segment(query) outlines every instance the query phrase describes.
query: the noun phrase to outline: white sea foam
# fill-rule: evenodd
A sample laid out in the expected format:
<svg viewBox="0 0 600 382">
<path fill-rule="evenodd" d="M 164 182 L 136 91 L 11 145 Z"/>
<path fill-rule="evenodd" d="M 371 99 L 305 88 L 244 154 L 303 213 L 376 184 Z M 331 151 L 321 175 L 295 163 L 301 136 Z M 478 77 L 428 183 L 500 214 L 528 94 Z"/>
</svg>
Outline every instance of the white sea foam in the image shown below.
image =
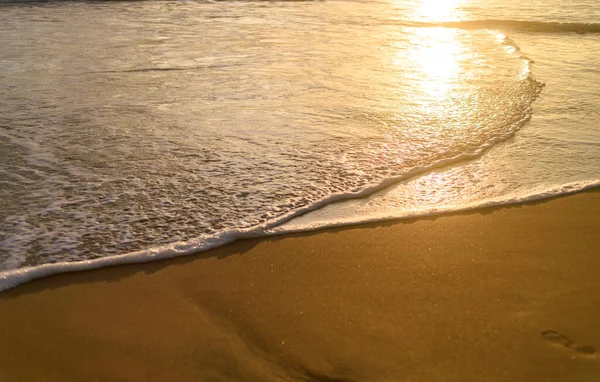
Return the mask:
<svg viewBox="0 0 600 382">
<path fill-rule="evenodd" d="M 81 271 L 119 265 L 144 263 L 200 253 L 243 239 L 281 235 L 296 232 L 304 232 L 377 221 L 395 220 L 424 217 L 491 207 L 505 206 L 514 204 L 531 202 L 579 192 L 590 189 L 600 187 L 600 181 L 574 183 L 557 186 L 525 195 L 498 198 L 460 207 L 454 209 L 450 208 L 403 216 L 361 220 L 359 216 L 352 220 L 309 226 L 290 228 L 277 227 L 272 224 L 245 230 L 231 230 L 212 237 L 204 237 L 189 241 L 171 244 L 126 254 L 84 261 L 55 263 L 0 272 L 0 292 L 37 279 L 61 273 Z"/>
</svg>

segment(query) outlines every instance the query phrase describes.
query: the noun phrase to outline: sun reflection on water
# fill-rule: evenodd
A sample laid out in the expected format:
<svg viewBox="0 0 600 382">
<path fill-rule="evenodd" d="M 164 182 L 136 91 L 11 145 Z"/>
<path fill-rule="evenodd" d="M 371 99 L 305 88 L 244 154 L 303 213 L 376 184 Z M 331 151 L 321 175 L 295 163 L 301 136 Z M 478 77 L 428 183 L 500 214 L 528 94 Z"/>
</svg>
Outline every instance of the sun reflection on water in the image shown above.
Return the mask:
<svg viewBox="0 0 600 382">
<path fill-rule="evenodd" d="M 430 99 L 439 100 L 445 98 L 448 94 L 457 84 L 461 69 L 460 60 L 460 56 L 462 49 L 461 44 L 456 40 L 456 29 L 436 28 L 416 28 L 410 40 L 412 48 L 409 51 L 408 59 L 414 69 L 412 75 L 419 84 L 422 92 Z"/>
<path fill-rule="evenodd" d="M 458 18 L 458 13 L 457 8 L 462 2 L 462 0 L 421 0 L 416 10 L 416 18 L 422 20 L 420 21 L 435 22 L 446 21 Z"/>
<path fill-rule="evenodd" d="M 410 42 L 413 47 L 410 52 L 409 60 L 414 64 L 421 77 L 422 90 L 425 94 L 436 99 L 440 99 L 447 96 L 448 92 L 454 87 L 460 70 L 459 59 L 461 48 L 456 38 L 457 31 L 453 29 L 439 27 L 441 28 L 416 28 Z M 456 17 L 456 8 L 463 0 L 421 0 L 415 10 L 415 18 L 431 22 L 443 21 Z"/>
</svg>

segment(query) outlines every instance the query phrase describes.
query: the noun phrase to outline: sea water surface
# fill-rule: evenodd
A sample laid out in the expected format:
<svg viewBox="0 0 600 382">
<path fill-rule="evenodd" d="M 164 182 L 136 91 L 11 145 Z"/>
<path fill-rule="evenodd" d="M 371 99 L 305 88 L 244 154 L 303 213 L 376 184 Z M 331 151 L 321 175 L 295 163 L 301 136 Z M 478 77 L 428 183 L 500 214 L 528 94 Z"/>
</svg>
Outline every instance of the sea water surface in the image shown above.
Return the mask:
<svg viewBox="0 0 600 382">
<path fill-rule="evenodd" d="M 595 0 L 558 1 L 472 0 L 381 0 L 367 1 L 329 0 L 321 1 L 286 1 L 0 2 L 0 291 L 47 274 L 127 262 L 139 262 L 198 252 L 241 238 L 363 222 L 418 216 L 549 197 L 600 185 L 600 61 L 596 60 L 600 47 L 600 8 Z"/>
</svg>

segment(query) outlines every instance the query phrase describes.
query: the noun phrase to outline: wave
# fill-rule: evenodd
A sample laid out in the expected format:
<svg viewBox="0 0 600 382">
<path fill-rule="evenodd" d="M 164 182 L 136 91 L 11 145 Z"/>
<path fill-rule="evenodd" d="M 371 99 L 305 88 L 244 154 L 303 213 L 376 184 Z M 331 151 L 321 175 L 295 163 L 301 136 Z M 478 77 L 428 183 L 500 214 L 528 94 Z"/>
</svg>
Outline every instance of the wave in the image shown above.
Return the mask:
<svg viewBox="0 0 600 382">
<path fill-rule="evenodd" d="M 183 242 L 179 242 L 115 256 L 109 256 L 97 259 L 72 262 L 49 263 L 37 266 L 0 271 L 0 292 L 39 278 L 61 273 L 87 270 L 117 265 L 142 263 L 199 253 L 225 245 L 240 239 L 270 236 L 294 232 L 299 230 L 282 228 L 282 225 L 297 217 L 339 201 L 363 198 L 390 186 L 427 173 L 431 171 L 478 158 L 485 152 L 499 143 L 511 138 L 532 116 L 532 107 L 526 107 L 518 120 L 514 121 L 505 132 L 491 137 L 475 149 L 452 157 L 443 159 L 422 167 L 417 167 L 398 176 L 389 178 L 361 189 L 334 194 L 302 208 L 293 210 L 275 220 L 254 227 L 243 229 L 233 229 L 214 234 L 208 234 Z M 534 101 L 542 90 L 544 84 L 534 79 L 528 64 L 520 81 L 528 83 L 532 91 L 529 105 Z M 501 43 L 512 47 L 518 51 L 519 47 L 506 36 Z M 128 72 L 140 72 L 157 70 L 153 68 L 143 68 L 124 71 Z M 538 196 L 538 198 L 549 197 L 562 194 L 564 190 L 557 193 L 550 192 L 547 196 Z M 589 185 L 574 186 L 575 190 L 589 188 Z M 359 220 L 348 224 L 354 224 L 364 222 Z M 528 57 L 520 56 L 529 63 Z M 341 223 L 332 223 L 331 226 L 337 226 Z M 170 68 L 158 70 L 179 70 Z M 318 228 L 328 228 L 327 224 Z M 431 214 L 441 213 L 433 210 Z M 570 189 L 565 192 L 575 192 Z M 508 204 L 516 201 L 507 201 Z M 595 186 L 600 186 L 599 181 Z M 412 218 L 416 216 L 406 216 Z"/>
<path fill-rule="evenodd" d="M 437 162 L 428 166 L 416 168 L 398 177 L 390 178 L 361 190 L 336 194 L 300 209 L 294 210 L 278 219 L 260 226 L 244 229 L 234 229 L 222 232 L 216 235 L 205 235 L 188 241 L 175 243 L 120 255 L 84 261 L 54 263 L 37 266 L 4 271 L 0 271 L 0 291 L 9 289 L 32 280 L 60 273 L 87 270 L 116 265 L 142 263 L 199 253 L 225 245 L 239 239 L 261 237 L 295 232 L 294 230 L 282 228 L 281 225 L 294 218 L 337 201 L 362 198 L 391 185 L 438 168 L 477 158 L 484 152 L 498 143 L 512 137 L 521 126 L 531 118 L 532 109 L 528 108 L 523 111 L 522 119 L 516 121 L 506 133 L 491 138 L 476 150 Z M 517 203 L 546 198 L 594 187 L 600 187 L 600 181 L 594 183 L 568 185 L 527 196 L 521 198 L 482 202 L 479 207 Z M 468 26 L 472 28 L 490 28 L 488 22 L 471 22 L 437 23 L 428 26 L 442 26 L 458 28 Z M 520 79 L 532 83 L 535 93 L 531 99 L 532 103 L 540 91 L 542 84 L 533 79 L 529 65 L 525 72 L 525 77 Z M 191 70 L 200 69 L 205 67 L 194 67 L 192 68 L 144 68 L 124 70 L 120 72 L 145 72 L 169 70 Z M 506 36 L 502 44 L 511 46 L 518 51 L 519 47 Z M 479 206 L 464 206 L 451 211 L 442 211 L 446 213 L 476 208 Z M 437 211 L 432 211 L 424 216 L 442 213 Z M 317 228 L 326 228 L 334 225 L 324 225 Z M 486 25 L 477 27 L 477 23 Z M 412 215 L 405 218 L 419 217 Z M 350 224 L 361 223 L 361 220 Z"/>
<path fill-rule="evenodd" d="M 600 180 L 595 181 L 571 183 L 533 192 L 525 195 L 482 201 L 478 203 L 452 209 L 431 211 L 423 213 L 390 218 L 368 219 L 340 223 L 324 224 L 317 226 L 286 229 L 279 227 L 260 227 L 243 230 L 230 230 L 215 236 L 198 238 L 190 241 L 171 244 L 126 254 L 84 261 L 55 263 L 0 272 L 0 292 L 13 288 L 36 279 L 62 273 L 90 270 L 104 267 L 129 264 L 137 264 L 167 259 L 204 252 L 215 248 L 229 244 L 237 240 L 262 237 L 274 236 L 299 232 L 313 231 L 329 228 L 373 222 L 419 218 L 452 213 L 470 211 L 480 209 L 532 202 L 570 194 L 600 187 Z"/>
<path fill-rule="evenodd" d="M 463 29 L 493 29 L 517 31 L 521 31 L 535 33 L 575 33 L 579 34 L 594 33 L 600 33 L 600 23 L 549 22 L 535 21 L 509 20 L 490 19 L 485 20 L 454 21 L 444 22 L 415 22 L 406 25 L 418 27 L 441 27 Z"/>
<path fill-rule="evenodd" d="M 525 123 L 531 119 L 532 111 L 531 107 L 526 107 L 520 119 L 511 124 L 510 128 L 502 134 L 491 137 L 473 151 L 460 154 L 450 158 L 445 158 L 425 166 L 415 168 L 398 176 L 389 178 L 361 189 L 335 194 L 298 209 L 293 210 L 273 221 L 257 226 L 245 229 L 232 229 L 213 235 L 203 235 L 188 241 L 175 243 L 125 254 L 84 261 L 49 263 L 38 266 L 14 269 L 0 272 L 0 292 L 36 279 L 60 273 L 87 270 L 116 265 L 142 263 L 199 253 L 225 245 L 239 239 L 260 237 L 292 232 L 276 228 L 297 217 L 318 209 L 335 202 L 346 200 L 363 198 L 392 185 L 437 169 L 449 166 L 458 163 L 475 159 L 497 144 L 511 138 Z M 528 69 L 525 77 L 520 80 L 530 84 L 534 90 L 530 102 L 534 101 L 542 90 L 543 84 L 535 80 Z M 510 40 L 505 40 L 504 44 L 510 44 Z"/>
</svg>

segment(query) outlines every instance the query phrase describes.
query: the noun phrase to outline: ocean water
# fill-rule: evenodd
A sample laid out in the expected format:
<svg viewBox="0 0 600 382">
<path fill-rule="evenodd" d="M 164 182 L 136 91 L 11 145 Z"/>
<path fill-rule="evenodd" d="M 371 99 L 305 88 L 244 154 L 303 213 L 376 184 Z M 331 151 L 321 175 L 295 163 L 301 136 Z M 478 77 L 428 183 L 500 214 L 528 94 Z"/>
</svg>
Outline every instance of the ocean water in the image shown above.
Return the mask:
<svg viewBox="0 0 600 382">
<path fill-rule="evenodd" d="M 595 0 L 556 1 L 472 0 L 264 1 L 22 2 L 0 0 L 0 290 L 53 273 L 191 254 L 242 238 L 508 204 L 569 193 L 600 185 L 600 60 L 600 7 Z"/>
</svg>

